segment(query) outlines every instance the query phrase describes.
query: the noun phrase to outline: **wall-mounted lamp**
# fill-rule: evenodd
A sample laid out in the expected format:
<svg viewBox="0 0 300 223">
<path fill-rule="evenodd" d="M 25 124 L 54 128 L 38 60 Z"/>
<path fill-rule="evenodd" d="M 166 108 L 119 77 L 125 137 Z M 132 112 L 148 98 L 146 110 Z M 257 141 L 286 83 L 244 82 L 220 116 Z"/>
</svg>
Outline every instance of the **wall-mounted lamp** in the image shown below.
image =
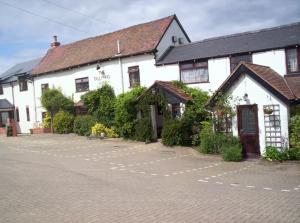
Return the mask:
<svg viewBox="0 0 300 223">
<path fill-rule="evenodd" d="M 245 93 L 243 97 L 243 100 L 248 104 L 250 104 L 250 101 L 247 93 Z"/>
<path fill-rule="evenodd" d="M 96 69 L 97 70 L 99 70 L 101 68 L 99 64 L 97 64 Z"/>
</svg>

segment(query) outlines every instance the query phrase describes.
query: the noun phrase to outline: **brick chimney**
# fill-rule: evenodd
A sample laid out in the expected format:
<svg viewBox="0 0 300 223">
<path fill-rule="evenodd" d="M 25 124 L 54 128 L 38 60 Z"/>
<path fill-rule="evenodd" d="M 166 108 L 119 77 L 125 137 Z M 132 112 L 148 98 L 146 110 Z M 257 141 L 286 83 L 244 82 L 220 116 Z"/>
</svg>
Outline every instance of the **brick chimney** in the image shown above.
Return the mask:
<svg viewBox="0 0 300 223">
<path fill-rule="evenodd" d="M 60 42 L 57 41 L 57 36 L 53 36 L 53 43 L 52 41 L 51 46 L 52 48 L 60 46 Z"/>
</svg>

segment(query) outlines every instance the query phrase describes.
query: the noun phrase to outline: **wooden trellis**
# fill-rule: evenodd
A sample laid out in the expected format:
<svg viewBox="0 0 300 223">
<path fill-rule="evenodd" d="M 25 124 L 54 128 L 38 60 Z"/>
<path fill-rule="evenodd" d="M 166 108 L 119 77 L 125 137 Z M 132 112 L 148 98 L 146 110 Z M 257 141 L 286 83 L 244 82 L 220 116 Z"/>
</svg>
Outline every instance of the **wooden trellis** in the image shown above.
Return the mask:
<svg viewBox="0 0 300 223">
<path fill-rule="evenodd" d="M 265 136 L 266 146 L 270 146 L 278 148 L 282 148 L 282 140 L 281 129 L 280 110 L 280 106 L 278 105 L 265 105 L 263 106 L 264 112 L 264 116 L 265 132 Z"/>
</svg>

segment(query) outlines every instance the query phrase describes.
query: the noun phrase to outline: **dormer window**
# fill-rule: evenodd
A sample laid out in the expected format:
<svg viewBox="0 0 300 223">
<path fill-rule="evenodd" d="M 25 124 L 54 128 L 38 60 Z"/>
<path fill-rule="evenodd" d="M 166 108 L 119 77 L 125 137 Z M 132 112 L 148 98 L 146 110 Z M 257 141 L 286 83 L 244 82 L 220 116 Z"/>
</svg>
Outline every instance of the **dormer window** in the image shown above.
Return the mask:
<svg viewBox="0 0 300 223">
<path fill-rule="evenodd" d="M 22 91 L 27 91 L 28 90 L 28 86 L 26 78 L 21 78 L 20 76 L 19 81 L 19 90 Z"/>
<path fill-rule="evenodd" d="M 299 68 L 300 59 L 299 58 L 299 48 L 288 48 L 290 49 L 286 49 L 286 63 L 287 73 L 292 73 L 299 72 L 300 69 Z"/>
</svg>

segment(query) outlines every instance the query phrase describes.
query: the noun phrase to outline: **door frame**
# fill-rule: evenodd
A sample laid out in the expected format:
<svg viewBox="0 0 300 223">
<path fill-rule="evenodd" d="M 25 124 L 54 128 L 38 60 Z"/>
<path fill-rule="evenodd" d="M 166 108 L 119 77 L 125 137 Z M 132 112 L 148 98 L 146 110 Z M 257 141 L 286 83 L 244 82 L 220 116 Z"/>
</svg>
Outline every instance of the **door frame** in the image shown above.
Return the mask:
<svg viewBox="0 0 300 223">
<path fill-rule="evenodd" d="M 241 130 L 241 126 L 242 124 L 240 120 L 243 119 L 240 117 L 241 111 L 240 113 L 241 109 L 246 108 L 252 108 L 254 109 L 255 121 L 255 132 L 254 134 L 257 139 L 257 146 L 255 154 L 260 155 L 260 145 L 259 132 L 258 115 L 258 105 L 256 104 L 248 104 L 246 105 L 238 105 L 237 108 L 237 116 L 238 134 L 239 138 L 242 144 Z M 243 154 L 247 156 L 247 151 L 246 151 L 243 146 Z"/>
</svg>

